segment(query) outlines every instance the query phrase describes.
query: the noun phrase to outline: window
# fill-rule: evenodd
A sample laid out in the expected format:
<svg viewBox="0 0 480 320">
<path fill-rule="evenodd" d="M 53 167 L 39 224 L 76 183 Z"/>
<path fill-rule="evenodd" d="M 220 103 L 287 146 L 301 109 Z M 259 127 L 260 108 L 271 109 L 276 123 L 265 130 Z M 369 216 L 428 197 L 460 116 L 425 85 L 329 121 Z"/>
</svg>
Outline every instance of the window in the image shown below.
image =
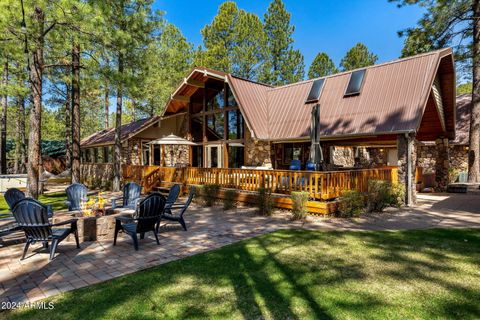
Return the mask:
<svg viewBox="0 0 480 320">
<path fill-rule="evenodd" d="M 318 102 L 318 101 L 320 97 L 321 91 L 323 87 L 325 79 L 318 79 L 313 81 L 310 91 L 306 100 L 305 103 L 309 103 Z"/>
<path fill-rule="evenodd" d="M 233 110 L 227 112 L 228 121 L 228 125 L 227 129 L 228 129 L 227 137 L 229 140 L 242 139 L 244 138 L 244 129 L 243 118 L 241 113 L 240 110 Z"/>
<path fill-rule="evenodd" d="M 203 146 L 193 146 L 192 149 L 192 167 L 203 167 Z"/>
<path fill-rule="evenodd" d="M 113 146 L 109 146 L 108 148 L 107 146 L 107 156 L 106 158 L 108 163 L 113 163 L 113 153 L 114 151 Z"/>
<path fill-rule="evenodd" d="M 85 149 L 85 162 L 88 163 L 92 162 L 91 155 L 91 149 L 87 148 L 89 149 Z"/>
<path fill-rule="evenodd" d="M 207 105 L 207 111 L 210 111 L 225 108 L 224 90 L 218 91 L 219 90 L 208 89 L 207 92 L 207 100 L 208 98 Z"/>
<path fill-rule="evenodd" d="M 191 132 L 192 138 L 194 142 L 202 142 L 203 140 L 203 116 L 199 116 L 201 117 L 195 117 L 191 119 Z"/>
<path fill-rule="evenodd" d="M 153 165 L 157 165 L 157 166 L 161 165 L 161 146 L 159 145 L 153 145 Z"/>
<path fill-rule="evenodd" d="M 143 142 L 142 145 L 142 164 L 145 165 L 149 165 L 150 163 L 150 144 Z"/>
<path fill-rule="evenodd" d="M 230 144 L 228 147 L 228 167 L 231 168 L 241 168 L 244 164 L 244 146 L 240 144 Z"/>
<path fill-rule="evenodd" d="M 302 147 L 301 145 L 289 144 L 285 144 L 284 149 L 284 155 L 283 160 L 284 158 L 284 164 L 289 165 L 292 159 L 293 160 L 303 160 L 301 159 L 302 151 Z"/>
<path fill-rule="evenodd" d="M 207 137 L 208 141 L 212 141 L 221 140 L 224 138 L 224 114 L 222 111 L 221 113 L 217 113 L 213 114 L 207 116 Z"/>
<path fill-rule="evenodd" d="M 98 160 L 98 150 L 97 148 L 93 148 L 92 150 L 93 152 L 92 163 L 96 163 L 98 162 L 97 158 Z"/>
<path fill-rule="evenodd" d="M 229 87 L 227 85 L 227 106 L 229 107 L 233 107 L 237 106 L 236 100 L 235 99 L 233 93 Z"/>
<path fill-rule="evenodd" d="M 352 72 L 349 81 L 345 94 L 346 96 L 349 95 L 355 95 L 360 93 L 363 82 L 365 77 L 366 69 L 361 69 L 363 70 L 359 70 Z"/>
</svg>

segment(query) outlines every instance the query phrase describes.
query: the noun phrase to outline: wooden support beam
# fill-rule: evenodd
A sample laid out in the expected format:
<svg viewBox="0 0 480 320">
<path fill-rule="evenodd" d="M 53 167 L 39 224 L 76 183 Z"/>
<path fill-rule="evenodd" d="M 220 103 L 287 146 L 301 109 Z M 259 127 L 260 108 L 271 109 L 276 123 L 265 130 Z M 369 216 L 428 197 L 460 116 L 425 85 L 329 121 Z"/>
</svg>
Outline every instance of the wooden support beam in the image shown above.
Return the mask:
<svg viewBox="0 0 480 320">
<path fill-rule="evenodd" d="M 190 102 L 190 97 L 186 96 L 178 95 L 172 95 L 171 98 L 172 100 L 176 100 L 186 102 Z"/>
<path fill-rule="evenodd" d="M 184 84 L 195 87 L 200 88 L 205 88 L 205 83 L 201 81 L 193 79 L 190 79 L 184 78 Z"/>
</svg>

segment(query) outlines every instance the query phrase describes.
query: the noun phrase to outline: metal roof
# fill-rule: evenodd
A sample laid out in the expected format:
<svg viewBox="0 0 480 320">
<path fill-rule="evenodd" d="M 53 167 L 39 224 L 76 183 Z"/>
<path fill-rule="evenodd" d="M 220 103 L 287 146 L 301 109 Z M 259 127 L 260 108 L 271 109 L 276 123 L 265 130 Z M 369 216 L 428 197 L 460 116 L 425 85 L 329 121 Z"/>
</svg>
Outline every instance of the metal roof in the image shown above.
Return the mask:
<svg viewBox="0 0 480 320">
<path fill-rule="evenodd" d="M 322 136 L 345 136 L 387 134 L 414 131 L 418 130 L 432 84 L 442 58 L 450 59 L 453 65 L 452 49 L 444 49 L 368 67 L 360 95 L 344 96 L 345 91 L 352 71 L 340 73 L 326 77 L 322 93 L 319 100 L 320 108 L 320 130 Z M 305 100 L 314 79 L 275 88 L 229 75 L 228 79 L 244 114 L 251 126 L 256 138 L 266 140 L 281 140 L 296 139 L 308 137 L 310 129 L 310 117 L 312 104 L 305 104 Z"/>
<path fill-rule="evenodd" d="M 121 140 L 122 142 L 126 140 L 147 128 L 156 123 L 160 120 L 160 116 L 156 116 L 149 118 L 142 119 L 126 124 L 125 124 L 120 127 L 121 133 Z M 115 140 L 115 128 L 110 128 L 95 133 L 85 138 L 81 142 L 81 147 L 85 147 L 107 145 L 114 144 Z"/>
</svg>

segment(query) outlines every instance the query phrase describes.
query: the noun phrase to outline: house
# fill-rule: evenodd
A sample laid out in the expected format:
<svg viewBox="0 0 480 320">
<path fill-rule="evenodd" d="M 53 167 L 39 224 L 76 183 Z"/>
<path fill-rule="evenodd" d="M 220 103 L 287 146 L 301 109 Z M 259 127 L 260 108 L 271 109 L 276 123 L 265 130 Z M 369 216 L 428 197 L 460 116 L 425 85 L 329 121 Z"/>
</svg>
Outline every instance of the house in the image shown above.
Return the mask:
<svg viewBox="0 0 480 320">
<path fill-rule="evenodd" d="M 180 164 L 187 164 L 192 167 L 219 168 L 272 168 L 277 170 L 288 169 L 292 159 L 300 160 L 303 170 L 309 157 L 311 141 L 310 132 L 312 108 L 319 104 L 321 145 L 326 170 L 340 170 L 392 166 L 399 166 L 399 180 L 411 187 L 415 181 L 415 171 L 418 160 L 417 152 L 425 144 L 434 146 L 437 152 L 430 154 L 435 161 L 428 165 L 435 172 L 436 187 L 443 190 L 448 182 L 450 142 L 456 140 L 455 66 L 451 49 L 443 49 L 423 54 L 324 77 L 276 87 L 240 78 L 234 75 L 201 67 L 194 68 L 183 80 L 172 94 L 163 112 L 159 117 L 138 121 L 122 127 L 123 163 L 129 164 L 174 166 Z M 165 152 L 146 142 L 172 133 L 197 143 L 185 152 L 179 152 L 172 162 L 167 163 Z M 85 161 L 90 161 L 113 144 L 113 128 L 94 134 L 81 142 Z M 108 151 L 104 151 L 103 162 L 108 158 Z"/>
</svg>

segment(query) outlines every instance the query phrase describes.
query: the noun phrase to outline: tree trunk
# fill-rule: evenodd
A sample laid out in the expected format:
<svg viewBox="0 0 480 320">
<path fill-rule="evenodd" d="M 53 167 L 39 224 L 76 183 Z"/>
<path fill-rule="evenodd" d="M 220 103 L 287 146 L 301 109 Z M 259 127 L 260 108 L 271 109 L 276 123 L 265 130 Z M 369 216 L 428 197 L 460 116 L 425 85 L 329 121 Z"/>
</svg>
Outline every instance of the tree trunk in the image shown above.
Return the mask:
<svg viewBox="0 0 480 320">
<path fill-rule="evenodd" d="M 117 98 L 116 96 L 117 104 L 116 108 L 115 131 L 115 136 L 114 157 L 113 161 L 114 167 L 114 177 L 112 187 L 113 191 L 120 191 L 121 173 L 121 119 L 122 115 L 123 95 L 123 86 L 120 81 L 117 85 Z M 123 54 L 119 52 L 118 63 L 118 72 L 121 78 L 124 71 L 123 58 Z"/>
<path fill-rule="evenodd" d="M 80 45 L 75 43 L 74 42 L 72 49 L 72 118 L 72 167 L 71 165 L 72 181 L 74 183 L 80 183 L 80 141 L 81 137 L 80 126 L 81 125 L 80 120 Z"/>
<path fill-rule="evenodd" d="M 7 121 L 8 99 L 8 95 L 6 89 L 2 98 L 3 102 L 2 103 L 2 110 L 0 124 L 0 174 L 6 174 L 7 172 L 6 146 L 7 140 L 6 134 L 7 132 Z M 8 57 L 4 64 L 3 76 L 2 83 L 5 89 L 7 85 L 8 85 L 8 75 L 9 77 L 8 70 L 9 66 L 8 61 Z"/>
<path fill-rule="evenodd" d="M 27 163 L 26 154 L 26 148 L 25 119 L 25 98 L 22 96 L 17 96 L 17 123 L 15 133 L 16 138 L 15 145 L 15 153 L 14 172 L 18 174 L 19 173 L 26 173 L 26 161 Z"/>
<path fill-rule="evenodd" d="M 472 79 L 473 81 L 472 100 L 470 126 L 469 157 L 468 182 L 480 182 L 480 160 L 479 156 L 480 150 L 480 76 L 480 0 L 473 0 L 473 49 L 472 55 L 473 75 Z"/>
<path fill-rule="evenodd" d="M 39 184 L 39 177 L 41 170 L 41 122 L 42 100 L 42 86 L 44 59 L 43 55 L 44 37 L 44 14 L 41 8 L 36 7 L 33 15 L 33 19 L 37 25 L 38 35 L 35 47 L 33 50 L 30 63 L 30 82 L 32 94 L 33 105 L 30 111 L 30 129 L 28 144 L 28 164 L 27 169 L 28 179 L 27 192 L 29 197 L 38 198 L 40 185 Z"/>
<path fill-rule="evenodd" d="M 72 161 L 72 124 L 72 115 L 70 86 L 68 83 L 66 86 L 65 113 L 65 138 L 66 160 L 66 170 L 71 169 Z"/>
<path fill-rule="evenodd" d="M 108 85 L 106 85 L 105 90 L 105 125 L 105 129 L 108 129 L 109 127 L 109 89 Z"/>
</svg>

